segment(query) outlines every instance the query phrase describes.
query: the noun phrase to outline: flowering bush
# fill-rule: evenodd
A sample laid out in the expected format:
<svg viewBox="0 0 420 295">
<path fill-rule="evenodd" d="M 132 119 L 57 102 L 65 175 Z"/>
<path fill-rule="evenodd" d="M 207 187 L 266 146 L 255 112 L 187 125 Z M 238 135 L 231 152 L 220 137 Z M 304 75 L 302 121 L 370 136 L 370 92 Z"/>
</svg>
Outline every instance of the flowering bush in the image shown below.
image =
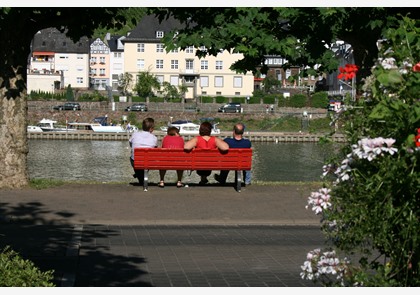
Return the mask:
<svg viewBox="0 0 420 295">
<path fill-rule="evenodd" d="M 302 267 L 302 278 L 320 282 L 329 286 L 420 286 L 420 149 L 417 145 L 417 131 L 420 126 L 420 30 L 419 21 L 403 17 L 398 28 L 388 30 L 386 38 L 381 44 L 379 57 L 376 64 L 372 69 L 372 75 L 365 80 L 363 87 L 364 95 L 355 101 L 348 101 L 338 117 L 349 143 L 344 146 L 338 159 L 332 160 L 324 166 L 324 187 L 310 195 L 307 207 L 322 217 L 321 226 L 331 247 L 323 252 L 319 249 L 309 252 L 307 260 Z M 351 260 L 350 255 L 359 258 Z M 340 259 L 338 253 L 346 258 Z"/>
</svg>

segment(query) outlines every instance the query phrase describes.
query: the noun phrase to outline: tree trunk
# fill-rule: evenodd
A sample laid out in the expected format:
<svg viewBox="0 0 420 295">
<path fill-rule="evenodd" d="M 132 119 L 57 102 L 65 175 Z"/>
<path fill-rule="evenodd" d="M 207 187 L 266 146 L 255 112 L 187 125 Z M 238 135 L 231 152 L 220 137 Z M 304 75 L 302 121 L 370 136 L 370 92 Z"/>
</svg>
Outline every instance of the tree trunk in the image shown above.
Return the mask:
<svg viewBox="0 0 420 295">
<path fill-rule="evenodd" d="M 21 188 L 29 184 L 29 177 L 27 169 L 27 156 L 28 152 L 27 131 L 27 105 L 26 94 L 24 91 L 19 93 L 17 97 L 7 97 L 7 89 L 3 86 L 0 90 L 1 107 L 0 112 L 0 161 L 1 165 L 0 174 L 0 188 Z M 6 77 L 0 77 L 1 81 Z M 19 79 L 15 77 L 14 79 Z"/>
</svg>

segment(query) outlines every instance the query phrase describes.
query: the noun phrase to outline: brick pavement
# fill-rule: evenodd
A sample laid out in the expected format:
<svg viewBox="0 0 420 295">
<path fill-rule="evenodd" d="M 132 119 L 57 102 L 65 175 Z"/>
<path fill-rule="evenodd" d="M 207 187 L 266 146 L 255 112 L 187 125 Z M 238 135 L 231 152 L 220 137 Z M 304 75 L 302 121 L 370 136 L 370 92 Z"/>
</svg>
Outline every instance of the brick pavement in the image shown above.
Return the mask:
<svg viewBox="0 0 420 295">
<path fill-rule="evenodd" d="M 301 280 L 298 274 L 308 251 L 323 245 L 323 237 L 319 228 L 319 219 L 304 208 L 310 187 L 296 185 L 282 186 L 249 186 L 239 194 L 227 187 L 210 186 L 185 189 L 151 187 L 149 192 L 142 192 L 140 187 L 131 185 L 109 184 L 105 185 L 72 185 L 44 190 L 0 190 L 0 234 L 0 247 L 7 244 L 43 269 L 54 269 L 56 274 L 55 281 L 58 286 L 153 286 L 157 287 L 178 286 L 263 286 L 280 287 L 313 286 L 312 282 Z"/>
</svg>

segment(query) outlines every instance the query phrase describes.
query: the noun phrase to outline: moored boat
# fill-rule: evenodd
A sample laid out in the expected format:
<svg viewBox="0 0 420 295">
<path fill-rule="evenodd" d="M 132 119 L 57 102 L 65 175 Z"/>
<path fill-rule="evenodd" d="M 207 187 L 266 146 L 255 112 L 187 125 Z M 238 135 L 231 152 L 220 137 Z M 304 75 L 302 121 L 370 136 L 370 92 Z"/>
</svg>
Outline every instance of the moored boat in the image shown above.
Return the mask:
<svg viewBox="0 0 420 295">
<path fill-rule="evenodd" d="M 175 121 L 169 124 L 167 125 L 169 126 L 160 127 L 161 131 L 167 132 L 168 127 L 173 127 L 171 126 L 178 128 L 179 130 L 180 135 L 199 135 L 199 131 L 200 125 L 194 123 L 188 120 L 178 120 L 180 121 Z M 213 128 L 212 131 L 212 135 L 220 134 L 220 129 L 217 128 L 218 123 L 214 123 L 216 124 L 212 124 Z"/>
<path fill-rule="evenodd" d="M 37 125 L 43 132 L 65 132 L 69 131 L 67 127 L 62 125 L 58 125 L 57 122 L 58 121 L 43 118 Z"/>
</svg>

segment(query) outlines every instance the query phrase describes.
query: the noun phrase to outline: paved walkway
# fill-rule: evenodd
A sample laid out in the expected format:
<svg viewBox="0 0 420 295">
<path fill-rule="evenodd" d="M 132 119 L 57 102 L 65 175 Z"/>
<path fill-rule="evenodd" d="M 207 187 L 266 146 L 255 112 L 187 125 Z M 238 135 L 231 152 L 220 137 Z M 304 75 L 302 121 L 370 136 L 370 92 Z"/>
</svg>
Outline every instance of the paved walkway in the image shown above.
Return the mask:
<svg viewBox="0 0 420 295">
<path fill-rule="evenodd" d="M 309 186 L 289 185 L 250 185 L 238 193 L 232 187 L 212 185 L 183 188 L 168 185 L 163 189 L 151 185 L 148 192 L 143 192 L 142 187 L 131 184 L 70 184 L 42 190 L 27 189 L 21 190 L 0 190 L 0 248 L 7 244 L 45 270 L 55 269 L 55 281 L 58 286 L 274 286 L 313 286 L 312 282 L 300 280 L 299 273 L 308 251 L 322 246 L 324 240 L 319 228 L 319 218 L 305 208 L 307 198 L 312 190 Z"/>
</svg>

